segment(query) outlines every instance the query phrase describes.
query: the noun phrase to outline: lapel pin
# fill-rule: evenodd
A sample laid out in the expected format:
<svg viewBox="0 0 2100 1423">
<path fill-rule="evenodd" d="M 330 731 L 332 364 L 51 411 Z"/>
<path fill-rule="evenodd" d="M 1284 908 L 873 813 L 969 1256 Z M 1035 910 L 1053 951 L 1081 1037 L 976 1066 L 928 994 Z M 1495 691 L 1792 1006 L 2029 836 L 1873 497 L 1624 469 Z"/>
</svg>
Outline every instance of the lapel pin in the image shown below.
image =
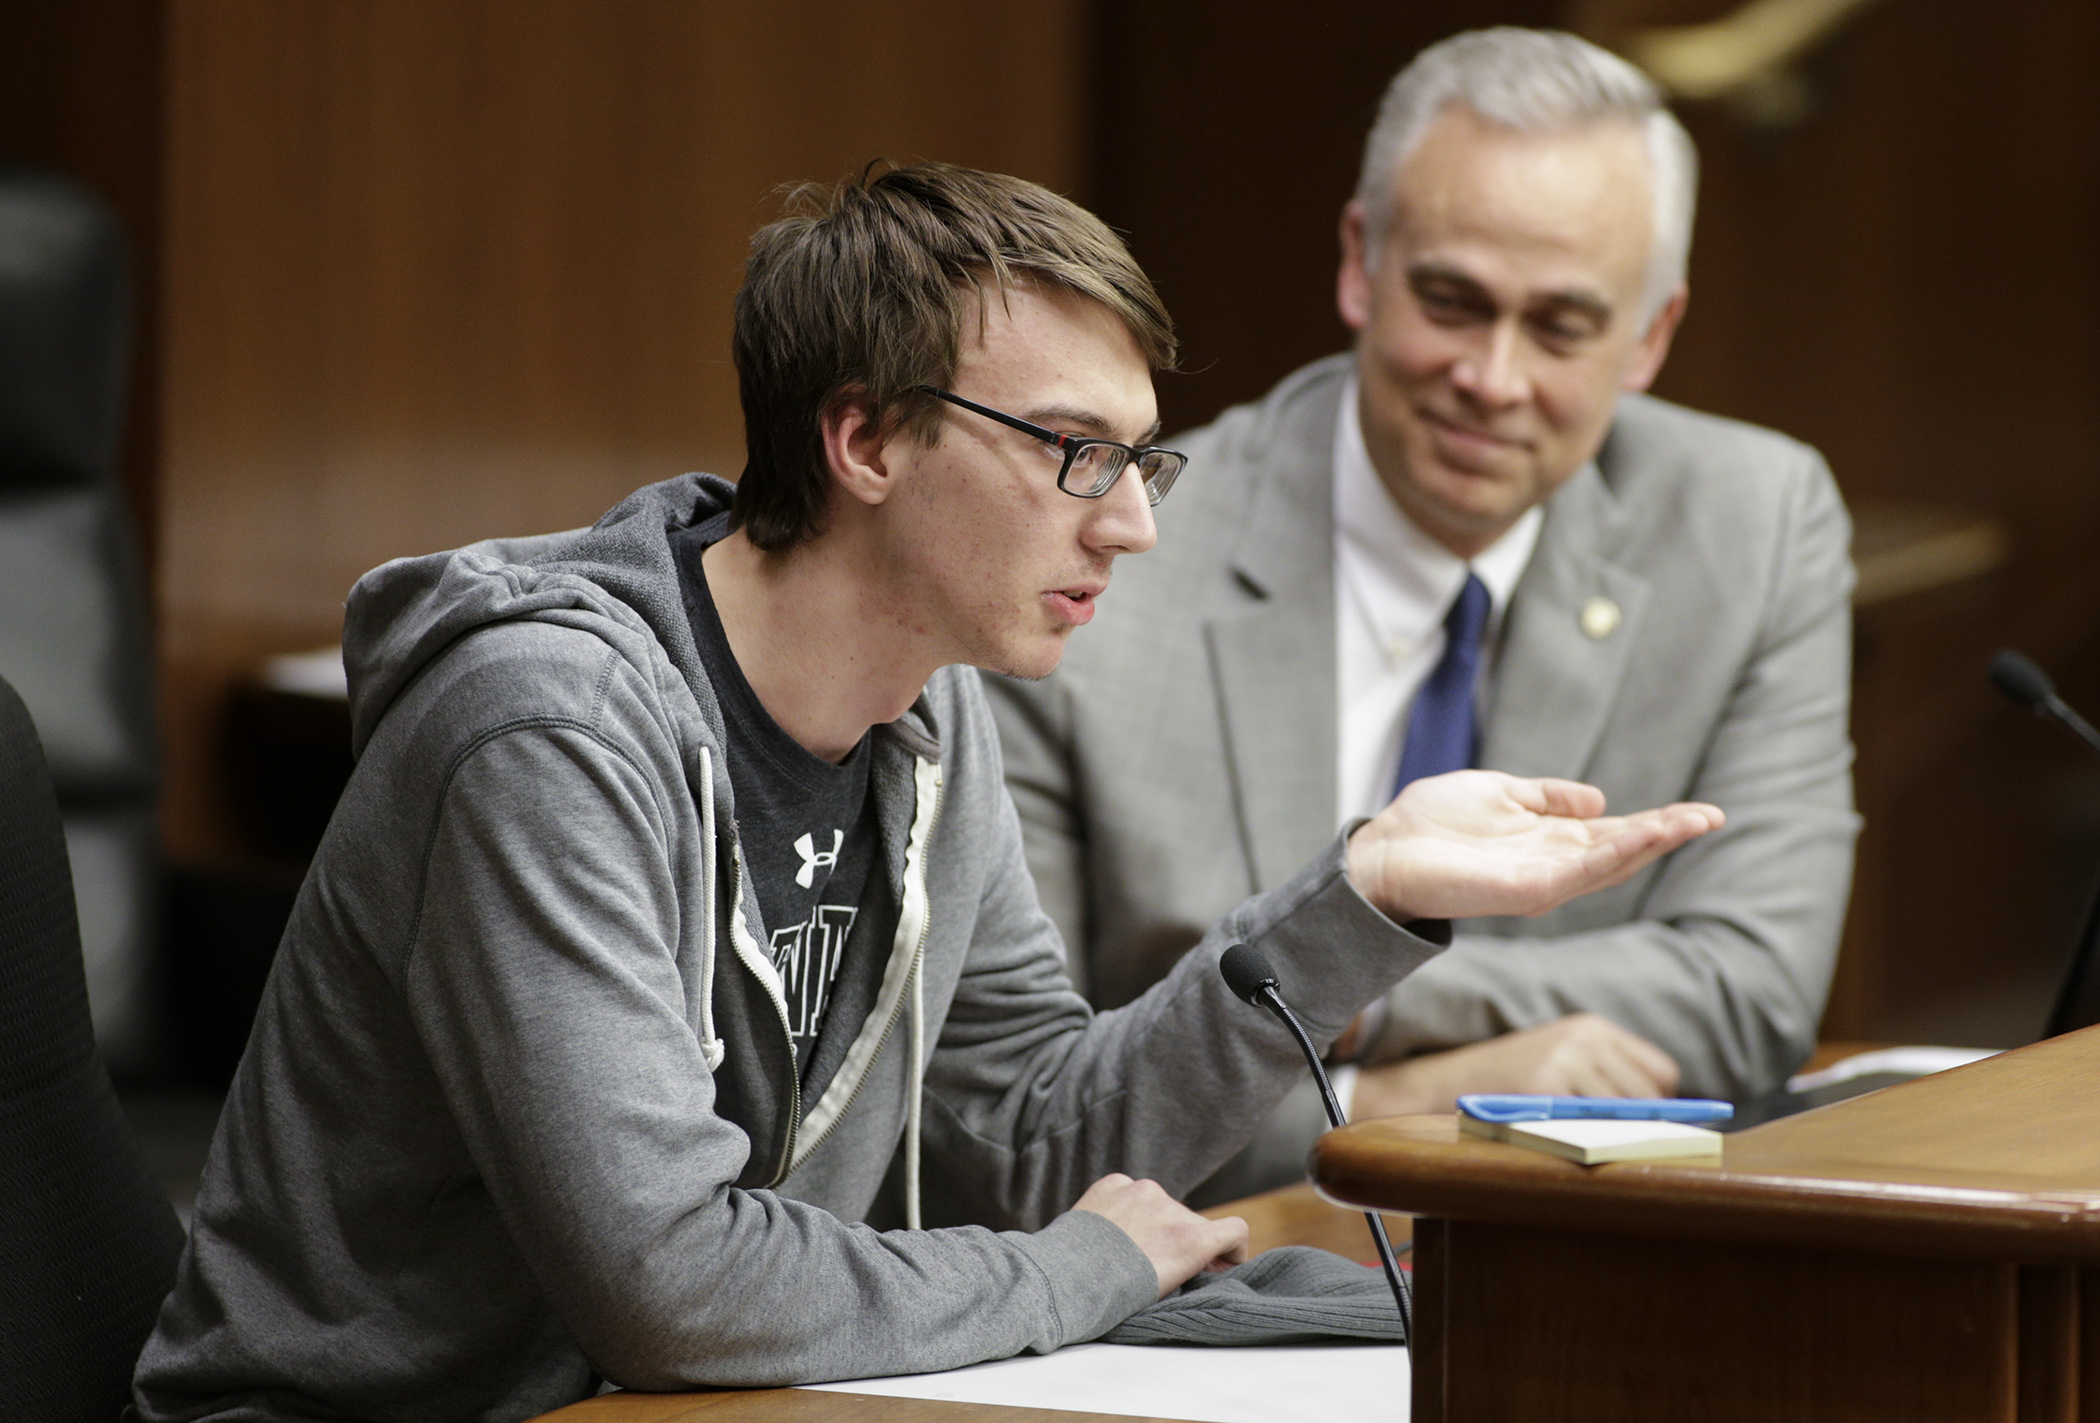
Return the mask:
<svg viewBox="0 0 2100 1423">
<path fill-rule="evenodd" d="M 1594 640 L 1602 640 L 1610 636 L 1620 624 L 1622 616 L 1619 606 L 1608 597 L 1599 595 L 1588 600 L 1581 609 L 1579 623 L 1585 634 Z"/>
</svg>

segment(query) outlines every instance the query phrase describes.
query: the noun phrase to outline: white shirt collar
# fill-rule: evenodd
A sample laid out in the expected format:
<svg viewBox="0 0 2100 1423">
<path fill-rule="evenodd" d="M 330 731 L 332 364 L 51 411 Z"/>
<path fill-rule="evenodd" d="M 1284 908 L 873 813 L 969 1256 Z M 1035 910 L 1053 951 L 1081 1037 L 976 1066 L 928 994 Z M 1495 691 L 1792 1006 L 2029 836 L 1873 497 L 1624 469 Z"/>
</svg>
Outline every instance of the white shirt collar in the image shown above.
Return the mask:
<svg viewBox="0 0 2100 1423">
<path fill-rule="evenodd" d="M 1543 508 L 1534 505 L 1495 543 L 1467 563 L 1419 528 L 1394 501 L 1371 463 L 1358 415 L 1358 384 L 1352 375 L 1341 403 L 1334 445 L 1336 543 L 1343 584 L 1389 657 L 1406 655 L 1437 630 L 1469 571 L 1478 575 L 1492 596 L 1487 638 L 1496 639 L 1506 609 L 1535 546 L 1543 520 Z"/>
</svg>

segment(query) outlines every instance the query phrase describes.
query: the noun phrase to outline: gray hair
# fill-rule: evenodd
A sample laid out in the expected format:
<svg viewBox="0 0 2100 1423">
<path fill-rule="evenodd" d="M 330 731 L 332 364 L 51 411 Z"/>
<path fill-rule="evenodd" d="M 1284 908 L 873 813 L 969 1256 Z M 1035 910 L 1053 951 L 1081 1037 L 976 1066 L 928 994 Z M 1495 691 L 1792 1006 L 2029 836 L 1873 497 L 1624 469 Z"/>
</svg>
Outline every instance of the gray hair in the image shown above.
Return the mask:
<svg viewBox="0 0 2100 1423">
<path fill-rule="evenodd" d="M 1369 135 L 1356 197 L 1367 215 L 1366 264 L 1374 264 L 1392 213 L 1394 177 L 1442 111 L 1459 104 L 1493 124 L 1523 132 L 1557 131 L 1609 118 L 1639 124 L 1646 140 L 1654 199 L 1654 234 L 1644 295 L 1644 319 L 1652 318 L 1686 278 L 1697 181 L 1697 154 L 1689 135 L 1667 107 L 1657 86 L 1631 64 L 1570 33 L 1498 26 L 1456 35 L 1421 52 L 1389 85 Z"/>
</svg>

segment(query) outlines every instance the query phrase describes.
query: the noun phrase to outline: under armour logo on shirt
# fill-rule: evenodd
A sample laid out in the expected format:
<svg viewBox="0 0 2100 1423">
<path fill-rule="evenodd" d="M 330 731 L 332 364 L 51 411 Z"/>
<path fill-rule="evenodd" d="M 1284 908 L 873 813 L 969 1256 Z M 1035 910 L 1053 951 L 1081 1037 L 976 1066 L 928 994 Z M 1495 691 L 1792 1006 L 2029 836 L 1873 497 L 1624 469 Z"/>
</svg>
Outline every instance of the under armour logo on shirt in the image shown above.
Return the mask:
<svg viewBox="0 0 2100 1423">
<path fill-rule="evenodd" d="M 805 831 L 792 845 L 802 860 L 802 865 L 796 875 L 796 883 L 803 888 L 811 887 L 816 869 L 820 866 L 830 869 L 835 867 L 843 840 L 842 831 L 834 830 L 832 848 L 824 853 L 816 851 L 813 836 Z"/>
</svg>

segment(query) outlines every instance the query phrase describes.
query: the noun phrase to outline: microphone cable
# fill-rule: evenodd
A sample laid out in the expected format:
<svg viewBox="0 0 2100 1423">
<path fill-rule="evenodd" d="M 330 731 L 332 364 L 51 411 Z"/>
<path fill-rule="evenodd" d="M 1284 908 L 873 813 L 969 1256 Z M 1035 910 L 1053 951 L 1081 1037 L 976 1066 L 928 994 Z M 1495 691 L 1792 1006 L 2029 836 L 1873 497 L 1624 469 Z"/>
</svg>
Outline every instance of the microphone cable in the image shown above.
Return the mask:
<svg viewBox="0 0 2100 1423">
<path fill-rule="evenodd" d="M 1346 1125 L 1346 1119 L 1320 1057 L 1308 1033 L 1280 995 L 1277 976 L 1264 956 L 1247 944 L 1237 943 L 1227 948 L 1220 960 L 1220 971 L 1234 994 L 1254 1006 L 1269 1008 L 1292 1034 L 1309 1064 L 1320 1091 L 1328 1118 L 1335 1129 Z M 1378 1211 L 1364 1212 L 1399 1312 L 1403 1343 L 1412 1344 L 1412 1297 L 1410 1284 L 1401 1271 Z"/>
</svg>

